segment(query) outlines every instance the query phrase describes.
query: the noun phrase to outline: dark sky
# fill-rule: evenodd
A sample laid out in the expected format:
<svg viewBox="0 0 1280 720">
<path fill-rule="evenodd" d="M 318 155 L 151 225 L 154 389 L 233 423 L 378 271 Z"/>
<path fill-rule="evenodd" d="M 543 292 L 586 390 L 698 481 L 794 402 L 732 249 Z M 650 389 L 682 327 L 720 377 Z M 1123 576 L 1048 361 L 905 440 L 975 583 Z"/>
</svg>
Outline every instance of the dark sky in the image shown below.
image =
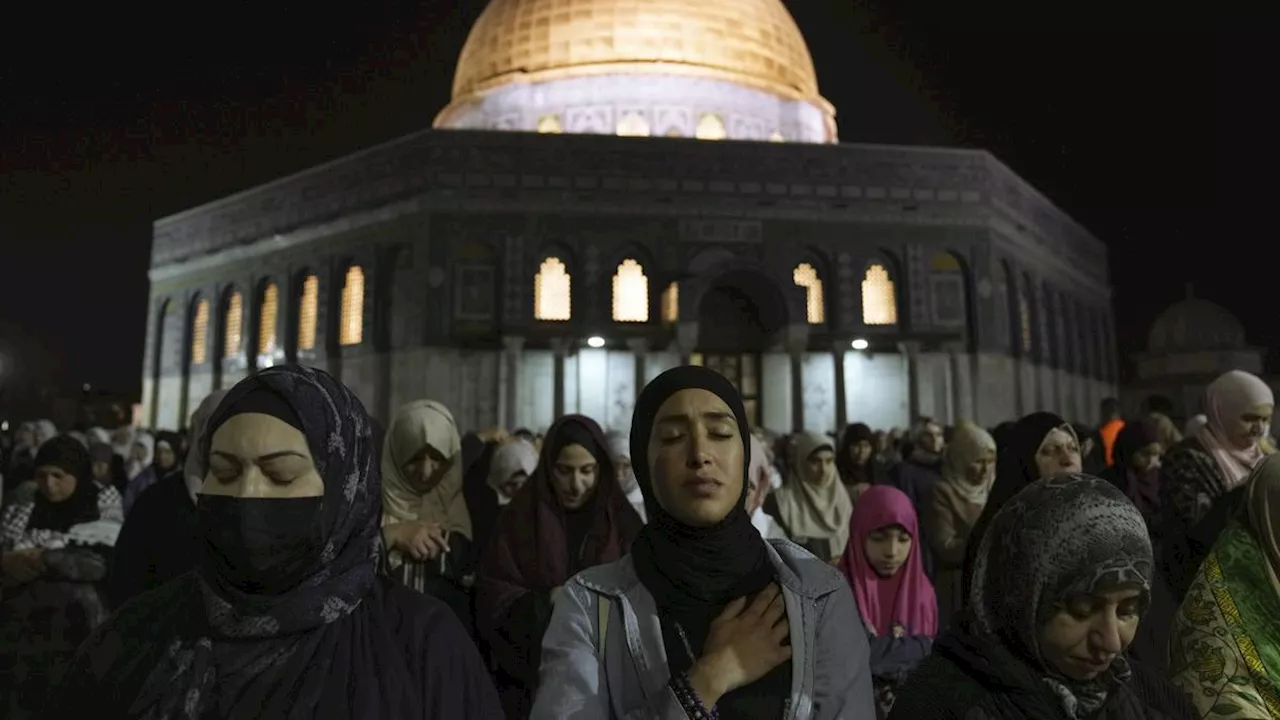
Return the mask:
<svg viewBox="0 0 1280 720">
<path fill-rule="evenodd" d="M 337 3 L 261 3 L 69 6 L 49 3 L 8 19 L 0 33 L 0 345 L 16 343 L 37 363 L 60 367 L 62 381 L 139 393 L 151 220 L 429 125 L 447 101 L 456 55 L 484 0 Z M 1229 28 L 1193 4 L 1140 11 L 1055 2 L 946 3 L 929 0 L 831 3 L 796 0 L 787 2 L 810 43 L 823 92 L 837 106 L 844 141 L 926 142 L 943 140 L 990 149 L 1103 239 L 1111 247 L 1122 352 L 1139 350 L 1155 313 L 1182 295 L 1185 281 L 1242 316 L 1253 342 L 1270 346 L 1280 339 L 1280 327 L 1271 320 L 1273 260 L 1263 259 L 1276 234 L 1261 222 L 1269 201 L 1262 179 L 1275 154 L 1274 124 L 1263 92 L 1263 22 L 1255 39 L 1239 19 Z"/>
</svg>

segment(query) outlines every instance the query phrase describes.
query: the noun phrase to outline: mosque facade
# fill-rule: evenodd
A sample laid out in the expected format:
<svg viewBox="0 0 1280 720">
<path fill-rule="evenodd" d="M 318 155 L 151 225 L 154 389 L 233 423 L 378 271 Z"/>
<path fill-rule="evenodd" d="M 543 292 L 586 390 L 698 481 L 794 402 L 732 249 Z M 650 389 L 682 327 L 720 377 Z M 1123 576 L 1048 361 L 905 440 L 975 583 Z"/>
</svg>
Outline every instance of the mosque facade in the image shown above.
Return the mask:
<svg viewBox="0 0 1280 720">
<path fill-rule="evenodd" d="M 383 421 L 402 402 L 431 397 L 449 405 L 464 427 L 546 427 L 559 414 L 581 411 L 614 428 L 628 428 L 635 396 L 648 379 L 681 362 L 716 368 L 739 386 L 754 422 L 774 430 L 830 430 L 854 420 L 880 427 L 905 426 L 915 415 L 993 424 L 1040 408 L 1091 421 L 1101 398 L 1115 394 L 1117 370 L 1106 248 L 988 151 L 838 143 L 834 108 L 821 96 L 805 41 L 780 0 L 706 0 L 694 7 L 676 0 L 493 0 L 473 28 L 459 59 L 452 101 L 428 129 L 155 222 L 141 412 L 146 425 L 179 428 L 204 395 L 269 365 L 297 362 L 324 368 L 343 379 Z"/>
</svg>

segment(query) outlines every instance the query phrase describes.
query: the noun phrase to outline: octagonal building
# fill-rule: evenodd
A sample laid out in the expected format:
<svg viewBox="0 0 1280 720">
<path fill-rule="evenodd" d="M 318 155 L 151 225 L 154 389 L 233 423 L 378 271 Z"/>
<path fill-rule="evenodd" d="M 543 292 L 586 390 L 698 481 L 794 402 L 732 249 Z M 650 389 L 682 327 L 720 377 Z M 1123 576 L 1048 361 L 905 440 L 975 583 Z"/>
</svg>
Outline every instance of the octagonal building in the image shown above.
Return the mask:
<svg viewBox="0 0 1280 720">
<path fill-rule="evenodd" d="M 422 131 L 155 222 L 143 387 L 143 416 L 152 427 L 179 428 L 204 394 L 269 365 L 294 362 L 326 368 L 352 387 L 383 421 L 399 403 L 429 397 L 448 404 L 463 427 L 546 427 L 559 413 L 580 412 L 625 431 L 639 387 L 659 372 L 682 362 L 719 369 L 740 388 L 754 423 L 776 430 L 831 430 L 854 420 L 880 427 L 902 426 L 918 415 L 991 424 L 1040 408 L 1091 421 L 1101 398 L 1115 393 L 1116 359 L 1105 246 L 989 153 L 978 150 L 837 143 L 835 108 L 823 98 L 805 41 L 781 0 L 493 0 L 475 24 L 459 58 L 451 103 Z"/>
</svg>

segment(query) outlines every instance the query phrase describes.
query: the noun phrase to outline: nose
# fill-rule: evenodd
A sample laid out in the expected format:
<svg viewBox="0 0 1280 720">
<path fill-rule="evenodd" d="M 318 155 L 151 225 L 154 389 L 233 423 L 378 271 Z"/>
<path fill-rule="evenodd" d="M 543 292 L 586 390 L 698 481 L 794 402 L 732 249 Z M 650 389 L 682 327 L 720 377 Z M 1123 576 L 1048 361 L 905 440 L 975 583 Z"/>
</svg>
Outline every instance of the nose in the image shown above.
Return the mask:
<svg viewBox="0 0 1280 720">
<path fill-rule="evenodd" d="M 1118 618 L 1112 613 L 1104 613 L 1103 617 L 1090 635 L 1091 650 L 1111 654 L 1119 654 L 1123 649 L 1123 644 L 1120 635 L 1120 626 Z"/>
<path fill-rule="evenodd" d="M 709 457 L 707 453 L 707 441 L 702 433 L 696 431 L 691 433 L 687 448 L 686 464 L 689 468 L 694 469 L 702 467 L 709 461 Z"/>
</svg>

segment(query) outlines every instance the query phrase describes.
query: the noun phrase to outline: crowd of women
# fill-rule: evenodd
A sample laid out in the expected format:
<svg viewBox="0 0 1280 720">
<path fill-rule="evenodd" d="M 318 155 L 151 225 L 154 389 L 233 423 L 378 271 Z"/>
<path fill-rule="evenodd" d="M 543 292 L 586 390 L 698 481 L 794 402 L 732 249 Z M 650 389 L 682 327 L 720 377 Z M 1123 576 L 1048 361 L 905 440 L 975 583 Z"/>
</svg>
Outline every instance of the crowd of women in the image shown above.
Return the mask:
<svg viewBox="0 0 1280 720">
<path fill-rule="evenodd" d="M 1228 372 L 1207 387 L 1203 413 L 1181 435 L 1164 414 L 1122 419 L 1111 405 L 1095 430 L 1041 411 L 988 431 L 968 422 L 947 428 L 924 418 L 906 434 L 853 424 L 837 436 L 806 432 L 776 438 L 749 426 L 739 393 L 721 375 L 698 366 L 677 367 L 653 379 L 638 396 L 629 432 L 606 432 L 590 417 L 566 415 L 537 436 L 526 430 L 461 431 L 447 407 L 428 399 L 403 406 L 383 430 L 349 389 L 322 371 L 287 365 L 266 370 L 204 400 L 182 433 L 58 429 L 46 421 L 20 426 L 4 454 L 0 549 L 0 716 L 8 718 L 395 718 L 628 719 L 1159 720 L 1280 718 L 1280 467 L 1269 433 L 1275 399 L 1264 382 L 1246 372 Z"/>
</svg>

